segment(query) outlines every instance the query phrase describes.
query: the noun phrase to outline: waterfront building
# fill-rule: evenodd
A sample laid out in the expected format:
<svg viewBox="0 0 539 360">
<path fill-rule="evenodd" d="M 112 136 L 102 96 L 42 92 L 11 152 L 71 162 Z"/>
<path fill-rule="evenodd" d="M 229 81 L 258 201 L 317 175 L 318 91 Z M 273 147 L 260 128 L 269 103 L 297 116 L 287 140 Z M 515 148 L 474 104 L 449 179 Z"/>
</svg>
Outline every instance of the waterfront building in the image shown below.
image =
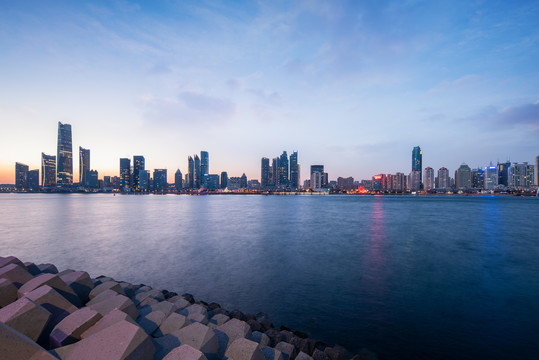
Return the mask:
<svg viewBox="0 0 539 360">
<path fill-rule="evenodd" d="M 183 176 L 181 171 L 179 170 L 181 169 L 177 169 L 177 170 L 175 173 L 175 187 L 176 191 L 181 191 L 181 190 L 183 187 Z"/>
<path fill-rule="evenodd" d="M 353 177 L 343 178 L 342 177 L 338 177 L 337 180 L 337 186 L 339 189 L 348 191 L 353 189 L 354 187 L 354 179 Z"/>
<path fill-rule="evenodd" d="M 510 187 L 517 189 L 527 189 L 532 187 L 534 183 L 534 166 L 525 162 L 520 164 L 515 162 L 510 168 L 509 174 L 510 182 Z"/>
<path fill-rule="evenodd" d="M 489 166 L 485 167 L 484 172 L 484 189 L 489 190 L 494 190 L 497 185 L 498 185 L 497 180 L 498 182 L 497 166 L 492 165 L 492 162 Z"/>
<path fill-rule="evenodd" d="M 109 188 L 109 190 L 112 186 L 112 184 L 111 177 L 109 176 L 104 176 L 103 179 L 103 187 L 105 188 Z"/>
<path fill-rule="evenodd" d="M 535 167 L 534 180 L 535 186 L 539 186 L 539 156 L 537 156 L 535 160 Z"/>
<path fill-rule="evenodd" d="M 379 175 L 374 175 L 372 178 L 372 190 L 375 191 L 385 191 L 387 188 L 386 175 L 384 174 L 377 174 Z"/>
<path fill-rule="evenodd" d="M 203 178 L 203 182 L 204 186 L 203 187 L 209 190 L 213 191 L 218 189 L 219 187 L 219 175 L 217 174 L 205 174 Z"/>
<path fill-rule="evenodd" d="M 290 155 L 290 176 L 289 183 L 290 188 L 294 189 L 298 189 L 300 184 L 300 166 L 298 163 L 298 153 L 299 152 L 295 151 Z"/>
<path fill-rule="evenodd" d="M 15 188 L 19 191 L 23 191 L 28 190 L 28 175 L 29 169 L 28 165 L 17 162 L 16 161 L 15 168 Z"/>
<path fill-rule="evenodd" d="M 139 176 L 140 172 L 145 170 L 145 160 L 144 156 L 133 156 L 133 181 L 132 183 L 133 191 L 137 192 L 141 192 L 140 185 L 140 178 Z"/>
<path fill-rule="evenodd" d="M 128 158 L 120 158 L 120 172 L 119 176 L 120 180 L 120 190 L 123 191 L 128 191 L 131 186 L 131 172 L 130 159 Z"/>
<path fill-rule="evenodd" d="M 324 180 L 324 165 L 311 165 L 310 178 L 310 185 L 311 189 L 316 190 L 318 191 L 322 189 Z"/>
<path fill-rule="evenodd" d="M 240 178 L 240 188 L 244 189 L 247 188 L 247 182 L 248 184 L 247 178 L 245 173 L 244 172 Z"/>
<path fill-rule="evenodd" d="M 167 192 L 168 188 L 167 177 L 167 169 L 154 169 L 153 178 L 153 187 L 155 191 L 160 192 Z"/>
<path fill-rule="evenodd" d="M 508 161 L 504 163 L 497 163 L 498 183 L 498 185 L 502 185 L 506 187 L 508 187 L 510 182 L 509 177 L 509 170 L 512 164 Z"/>
<path fill-rule="evenodd" d="M 485 177 L 484 170 L 480 168 L 477 168 L 472 170 L 471 174 L 472 182 L 472 188 L 477 189 L 481 189 L 484 187 L 485 181 Z"/>
<path fill-rule="evenodd" d="M 120 177 L 118 176 L 115 176 L 111 177 L 111 183 L 113 188 L 116 189 L 120 189 Z"/>
<path fill-rule="evenodd" d="M 272 181 L 271 185 L 275 187 L 277 187 L 279 183 L 279 176 L 280 158 L 278 157 L 272 159 Z"/>
<path fill-rule="evenodd" d="M 448 169 L 444 167 L 441 167 L 438 171 L 437 175 L 437 179 L 436 188 L 439 189 L 448 189 L 450 188 L 449 173 Z"/>
<path fill-rule="evenodd" d="M 288 156 L 286 150 L 285 152 L 284 150 L 279 159 L 278 172 L 278 176 L 277 180 L 278 182 L 277 186 L 281 188 L 285 188 L 289 186 L 289 163 Z"/>
<path fill-rule="evenodd" d="M 90 170 L 90 151 L 89 149 L 85 149 L 79 146 L 79 183 L 81 186 L 85 186 L 86 182 L 86 172 Z"/>
<path fill-rule="evenodd" d="M 367 190 L 372 190 L 372 180 L 361 180 L 360 185 L 362 187 Z"/>
<path fill-rule="evenodd" d="M 310 179 L 306 179 L 305 181 L 304 179 L 303 188 L 304 189 L 310 189 L 311 187 L 311 181 Z"/>
<path fill-rule="evenodd" d="M 94 189 L 98 188 L 98 171 L 96 170 L 88 170 L 86 171 L 85 182 L 84 187 Z"/>
<path fill-rule="evenodd" d="M 148 170 L 140 170 L 139 173 L 139 186 L 140 192 L 148 192 L 150 189 L 151 178 L 150 171 Z"/>
<path fill-rule="evenodd" d="M 409 190 L 414 192 L 417 191 L 421 190 L 421 171 L 419 170 L 412 170 L 410 174 L 409 175 L 409 180 L 406 182 L 409 183 Z"/>
<path fill-rule="evenodd" d="M 261 184 L 260 183 L 257 179 L 252 179 L 254 180 L 249 180 L 247 184 L 248 189 L 259 190 L 261 188 Z"/>
<path fill-rule="evenodd" d="M 56 156 L 52 155 L 47 155 L 44 153 L 42 153 L 41 162 L 41 174 L 42 178 L 41 183 L 44 188 L 47 188 L 56 186 Z"/>
<path fill-rule="evenodd" d="M 227 188 L 228 184 L 228 175 L 226 171 L 223 171 L 222 173 L 221 171 L 220 184 L 221 189 L 223 189 Z"/>
<path fill-rule="evenodd" d="M 57 154 L 57 184 L 61 186 L 69 186 L 73 184 L 73 169 L 72 146 L 72 134 L 71 125 L 58 122 L 58 131 Z"/>
<path fill-rule="evenodd" d="M 264 156 L 261 160 L 261 187 L 262 189 L 266 189 L 269 185 L 270 179 L 270 170 L 269 159 L 265 157 Z"/>
<path fill-rule="evenodd" d="M 470 168 L 467 164 L 463 163 L 455 172 L 455 185 L 457 189 L 468 189 L 472 187 L 472 173 Z"/>
<path fill-rule="evenodd" d="M 431 167 L 426 167 L 425 170 L 424 189 L 427 190 L 431 190 L 435 188 L 434 173 L 434 169 Z"/>
<path fill-rule="evenodd" d="M 189 189 L 193 189 L 195 186 L 195 166 L 193 158 L 190 155 L 188 158 L 188 181 L 187 185 Z"/>
<path fill-rule="evenodd" d="M 200 162 L 200 167 L 201 177 L 203 177 L 205 175 L 209 174 L 209 153 L 206 151 L 201 151 Z"/>
<path fill-rule="evenodd" d="M 28 189 L 31 191 L 37 192 L 39 189 L 39 169 L 35 169 L 33 170 L 29 170 L 28 173 Z"/>
<path fill-rule="evenodd" d="M 241 188 L 241 178 L 239 177 L 229 177 L 228 180 L 227 188 L 230 190 L 237 190 Z"/>
<path fill-rule="evenodd" d="M 202 182 L 201 173 L 201 165 L 200 158 L 195 153 L 194 158 L 194 187 L 195 189 L 199 189 L 201 186 L 201 180 Z"/>
<path fill-rule="evenodd" d="M 423 179 L 422 176 L 422 152 L 420 147 L 418 146 L 417 146 L 413 148 L 412 155 L 412 171 L 418 171 L 420 187 L 422 186 Z M 413 175 L 416 176 L 418 175 Z"/>
</svg>

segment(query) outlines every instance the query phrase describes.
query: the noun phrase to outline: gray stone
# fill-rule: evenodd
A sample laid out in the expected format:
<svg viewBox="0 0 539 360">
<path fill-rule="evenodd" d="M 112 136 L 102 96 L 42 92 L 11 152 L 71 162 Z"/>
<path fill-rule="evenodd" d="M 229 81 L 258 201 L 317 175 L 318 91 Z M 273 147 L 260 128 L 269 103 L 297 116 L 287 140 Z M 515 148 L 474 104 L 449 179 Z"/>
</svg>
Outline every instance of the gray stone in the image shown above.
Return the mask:
<svg viewBox="0 0 539 360">
<path fill-rule="evenodd" d="M 227 335 L 228 339 L 228 343 L 229 345 L 237 339 L 242 338 L 251 338 L 251 333 L 250 326 L 246 322 L 233 318 L 217 328 L 218 331 L 222 331 Z"/>
<path fill-rule="evenodd" d="M 94 287 L 94 284 L 91 279 L 88 273 L 81 271 L 75 271 L 67 273 L 58 276 L 77 294 L 83 303 L 88 302 L 89 298 L 89 294 Z"/>
<path fill-rule="evenodd" d="M 102 315 L 91 309 L 86 307 L 76 311 L 64 318 L 61 322 L 56 325 L 49 336 L 49 341 L 51 348 L 55 348 L 71 344 L 81 339 L 81 335 L 87 330 L 97 323 L 102 317 Z"/>
<path fill-rule="evenodd" d="M 148 297 L 147 297 L 141 302 L 137 305 L 138 307 L 151 306 L 159 303 L 160 301 L 150 296 Z"/>
<path fill-rule="evenodd" d="M 178 309 L 182 309 L 187 307 L 191 305 L 191 303 L 186 300 L 186 299 L 179 295 L 177 295 L 173 297 L 168 299 L 168 301 L 175 304 L 178 308 Z"/>
<path fill-rule="evenodd" d="M 27 337 L 4 323 L 0 322 L 0 352 L 2 359 L 9 360 L 57 360 L 54 356 L 49 353 L 43 348 Z"/>
<path fill-rule="evenodd" d="M 203 353 L 196 349 L 188 345 L 182 345 L 175 348 L 164 357 L 163 360 L 207 360 Z"/>
<path fill-rule="evenodd" d="M 153 335 L 157 337 L 163 336 L 167 334 L 171 333 L 184 327 L 189 324 L 186 317 L 180 314 L 174 312 L 169 315 L 161 324 L 158 329 L 156 329 Z"/>
<path fill-rule="evenodd" d="M 20 260 L 16 257 L 12 256 L 7 256 L 9 257 L 0 257 L 0 268 L 11 264 L 15 264 L 19 266 L 20 266 L 26 270 L 27 270 L 27 268 L 25 264 Z"/>
<path fill-rule="evenodd" d="M 208 324 L 208 318 L 206 314 L 198 313 L 190 313 L 192 314 L 188 314 L 187 319 L 191 322 L 198 322 L 203 324 L 206 325 Z"/>
<path fill-rule="evenodd" d="M 162 359 L 169 353 L 174 349 L 181 346 L 180 340 L 175 336 L 171 334 L 168 334 L 161 337 L 156 338 L 152 338 L 152 341 L 156 350 L 155 357 L 154 355 L 154 360 Z"/>
<path fill-rule="evenodd" d="M 307 338 L 303 339 L 296 336 L 295 336 L 291 339 L 290 344 L 294 345 L 298 350 L 310 356 L 312 353 L 314 349 L 316 342 L 315 340 Z"/>
<path fill-rule="evenodd" d="M 18 288 L 19 288 L 25 283 L 34 277 L 24 268 L 14 263 L 12 263 L 0 268 L 0 278 L 6 279 L 10 281 Z"/>
<path fill-rule="evenodd" d="M 294 336 L 294 335 L 291 331 L 283 330 L 281 331 L 280 331 L 283 340 L 281 340 L 289 343 Z"/>
<path fill-rule="evenodd" d="M 197 349 L 204 353 L 207 357 L 211 356 L 212 357 L 216 355 L 218 351 L 218 342 L 215 333 L 208 327 L 200 323 L 194 323 L 173 332 L 171 334 L 179 339 L 180 343 L 189 345 L 196 349 Z"/>
<path fill-rule="evenodd" d="M 52 314 L 51 325 L 53 327 L 60 322 L 63 318 L 77 310 L 77 307 L 67 300 L 51 287 L 47 285 L 43 285 L 38 288 L 26 294 L 25 297 L 32 300 L 45 308 Z"/>
<path fill-rule="evenodd" d="M 131 297 L 134 296 L 135 292 L 137 289 L 135 285 L 125 282 L 119 282 L 120 285 L 124 291 L 127 297 Z"/>
<path fill-rule="evenodd" d="M 47 325 L 52 314 L 43 307 L 31 300 L 26 298 L 22 298 L 8 305 L 0 310 L 0 321 L 11 327 L 34 341 L 37 341 Z"/>
<path fill-rule="evenodd" d="M 153 298 L 160 301 L 166 300 L 162 292 L 157 290 L 152 290 L 141 292 L 137 291 L 135 294 L 135 297 L 133 301 L 138 305 L 143 302 L 146 298 Z"/>
<path fill-rule="evenodd" d="M 265 360 L 265 357 L 260 348 L 258 343 L 244 338 L 239 338 L 232 342 L 229 346 L 225 353 L 225 357 L 236 360 Z"/>
<path fill-rule="evenodd" d="M 157 302 L 153 304 L 140 307 L 139 308 L 139 313 L 142 317 L 149 313 L 153 311 L 162 311 L 167 316 L 171 314 L 173 312 L 177 310 L 177 306 L 173 303 L 167 301 L 163 301 L 161 302 Z"/>
<path fill-rule="evenodd" d="M 207 315 L 207 310 L 203 305 L 199 304 L 194 304 L 187 307 L 186 310 L 188 313 L 189 314 L 193 314 L 197 313 L 205 315 Z"/>
<path fill-rule="evenodd" d="M 108 281 L 100 284 L 96 286 L 91 290 L 89 294 L 89 299 L 91 300 L 92 299 L 101 293 L 107 290 L 111 290 L 116 292 L 121 295 L 125 295 L 124 291 L 118 282 L 114 281 Z"/>
<path fill-rule="evenodd" d="M 283 356 L 284 360 L 294 360 L 297 354 L 296 350 L 294 346 L 286 342 L 283 341 L 278 343 L 275 347 L 275 349 L 281 351 L 281 352 Z"/>
<path fill-rule="evenodd" d="M 296 360 L 312 360 L 314 359 L 307 354 L 303 352 L 298 352 L 300 353 L 296 356 Z"/>
<path fill-rule="evenodd" d="M 36 264 L 29 262 L 25 262 L 24 264 L 26 268 L 26 269 L 31 275 L 35 276 L 41 274 L 41 272 L 39 268 L 38 268 Z"/>
<path fill-rule="evenodd" d="M 125 296 L 119 294 L 113 297 L 109 297 L 98 303 L 90 305 L 90 308 L 95 310 L 104 316 L 113 310 L 118 309 L 128 314 L 133 319 L 137 319 L 139 314 L 137 308 L 131 300 Z"/>
<path fill-rule="evenodd" d="M 283 360 L 283 357 L 281 352 L 280 351 L 270 347 L 262 347 L 261 350 L 265 358 L 265 360 Z"/>
<path fill-rule="evenodd" d="M 17 300 L 17 288 L 10 280 L 1 278 L 3 279 L 0 279 L 0 307 L 4 307 Z"/>
<path fill-rule="evenodd" d="M 37 276 L 27 282 L 19 288 L 18 292 L 19 298 L 43 285 L 47 285 L 51 287 L 55 290 L 62 296 L 74 305 L 78 307 L 82 306 L 81 301 L 76 293 L 59 277 L 56 274 L 46 273 Z"/>
<path fill-rule="evenodd" d="M 153 358 L 155 351 L 154 345 L 146 333 L 138 326 L 128 321 L 123 320 L 116 323 L 91 336 L 76 343 L 55 349 L 54 352 L 61 360 L 93 360 L 97 359 L 118 360 L 126 359 L 133 360 L 144 360 Z"/>
<path fill-rule="evenodd" d="M 330 359 L 331 360 L 343 360 L 340 353 L 335 349 L 330 347 L 326 347 L 324 350 L 324 352 Z"/>
<path fill-rule="evenodd" d="M 113 290 L 108 289 L 100 293 L 92 299 L 87 302 L 86 305 L 86 306 L 90 306 L 98 303 L 109 298 L 114 297 L 118 295 L 118 293 Z"/>
<path fill-rule="evenodd" d="M 54 264 L 50 264 L 49 263 L 45 264 L 41 264 L 37 265 L 37 266 L 41 272 L 42 273 L 46 273 L 57 274 L 58 272 L 58 270 Z"/>
<path fill-rule="evenodd" d="M 137 324 L 129 315 L 122 311 L 117 309 L 115 309 L 104 316 L 91 327 L 87 330 L 82 333 L 80 337 L 83 339 L 91 336 L 96 333 L 101 331 L 106 328 L 118 322 L 123 321 L 128 321 L 136 325 Z"/>
<path fill-rule="evenodd" d="M 223 314 L 216 314 L 218 315 L 214 315 L 209 321 L 209 322 L 218 326 L 222 325 L 231 319 L 227 316 Z"/>
<path fill-rule="evenodd" d="M 166 314 L 161 311 L 157 310 L 158 311 L 153 311 L 145 316 L 141 316 L 137 319 L 137 323 L 141 326 L 148 335 L 151 335 L 161 324 L 166 318 Z"/>
<path fill-rule="evenodd" d="M 256 342 L 262 347 L 268 346 L 270 342 L 270 341 L 269 337 L 265 334 L 258 331 L 254 331 L 251 336 L 251 340 Z"/>
</svg>

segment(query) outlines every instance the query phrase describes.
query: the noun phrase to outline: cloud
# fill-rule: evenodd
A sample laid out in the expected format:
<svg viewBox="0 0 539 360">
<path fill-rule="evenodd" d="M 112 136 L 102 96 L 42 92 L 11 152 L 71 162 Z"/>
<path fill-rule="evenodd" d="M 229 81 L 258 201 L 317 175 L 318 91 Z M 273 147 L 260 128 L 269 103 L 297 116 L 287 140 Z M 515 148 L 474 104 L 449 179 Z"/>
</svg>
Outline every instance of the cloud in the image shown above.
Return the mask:
<svg viewBox="0 0 539 360">
<path fill-rule="evenodd" d="M 454 80 L 447 80 L 440 83 L 435 86 L 428 91 L 429 94 L 438 94 L 451 91 L 457 91 L 462 89 L 476 84 L 480 78 L 480 76 L 475 74 L 470 74 L 463 76 Z"/>
<path fill-rule="evenodd" d="M 497 124 L 508 127 L 527 126 L 539 131 L 539 100 L 538 102 L 512 107 L 508 107 L 500 110 L 491 115 L 492 121 Z"/>
<path fill-rule="evenodd" d="M 257 97 L 257 98 L 274 105 L 280 105 L 282 100 L 280 94 L 277 92 L 271 92 L 260 89 L 251 88 L 247 90 L 247 92 Z"/>
</svg>

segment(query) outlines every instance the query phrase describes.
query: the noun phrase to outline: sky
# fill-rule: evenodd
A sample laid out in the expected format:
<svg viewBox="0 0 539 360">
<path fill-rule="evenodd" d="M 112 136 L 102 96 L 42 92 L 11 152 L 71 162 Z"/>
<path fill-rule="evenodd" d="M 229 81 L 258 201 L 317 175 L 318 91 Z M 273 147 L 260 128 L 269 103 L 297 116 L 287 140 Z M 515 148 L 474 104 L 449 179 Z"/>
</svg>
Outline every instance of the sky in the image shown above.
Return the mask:
<svg viewBox="0 0 539 360">
<path fill-rule="evenodd" d="M 227 171 L 229 175 L 260 179 L 260 159 L 298 151 L 302 180 L 308 178 L 310 165 L 323 163 L 331 181 L 340 176 L 366 180 L 379 173 L 410 172 L 412 147 L 420 145 L 423 153 L 423 167 L 446 167 L 452 172 L 463 163 L 476 167 L 507 160 L 533 163 L 539 152 L 539 4 L 535 1 L 256 1 L 18 1 L 0 3 L 0 183 L 14 183 L 15 161 L 40 169 L 41 153 L 56 155 L 58 121 L 73 125 L 74 180 L 78 182 L 78 147 L 91 149 L 91 168 L 99 170 L 99 176 L 119 174 L 119 157 L 145 156 L 147 169 L 168 168 L 170 183 L 177 168 L 187 173 L 187 157 L 206 149 L 210 155 L 210 174 Z"/>
</svg>

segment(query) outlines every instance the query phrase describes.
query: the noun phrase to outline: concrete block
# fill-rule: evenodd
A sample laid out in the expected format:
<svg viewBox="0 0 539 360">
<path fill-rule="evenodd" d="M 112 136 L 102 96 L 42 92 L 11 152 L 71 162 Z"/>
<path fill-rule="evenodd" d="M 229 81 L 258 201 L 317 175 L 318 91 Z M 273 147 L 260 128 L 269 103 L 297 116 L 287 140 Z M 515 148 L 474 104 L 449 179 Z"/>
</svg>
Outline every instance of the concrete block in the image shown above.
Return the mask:
<svg viewBox="0 0 539 360">
<path fill-rule="evenodd" d="M 171 334 L 168 334 L 161 337 L 156 338 L 152 338 L 152 341 L 156 350 L 155 357 L 154 355 L 154 360 L 162 359 L 170 352 L 177 347 L 181 346 L 180 340 L 175 336 Z"/>
<path fill-rule="evenodd" d="M 1 280 L 0 278 L 0 307 L 4 307 L 17 300 L 18 296 L 17 295 L 17 288 L 10 280 L 2 278 Z"/>
<path fill-rule="evenodd" d="M 83 339 L 89 337 L 98 332 L 118 322 L 123 321 L 128 321 L 134 324 L 138 324 L 131 317 L 124 312 L 118 309 L 114 309 L 106 315 L 104 316 L 91 327 L 80 335 L 80 338 Z"/>
<path fill-rule="evenodd" d="M 57 275 L 60 277 L 61 277 L 69 273 L 75 272 L 75 270 L 71 269 L 66 269 L 62 271 L 59 271 Z"/>
<path fill-rule="evenodd" d="M 139 315 L 135 305 L 130 299 L 125 296 L 119 294 L 113 297 L 109 297 L 98 303 L 90 305 L 90 308 L 95 310 L 104 316 L 113 310 L 118 309 L 128 314 L 133 319 L 137 319 Z"/>
<path fill-rule="evenodd" d="M 168 301 L 175 304 L 178 308 L 178 309 L 182 309 L 187 307 L 191 305 L 191 303 L 181 296 L 179 295 L 177 295 L 173 297 L 168 299 Z"/>
<path fill-rule="evenodd" d="M 187 319 L 191 322 L 198 322 L 203 324 L 206 325 L 208 324 L 208 317 L 206 314 L 198 313 L 190 313 L 192 314 L 188 314 Z"/>
<path fill-rule="evenodd" d="M 275 349 L 281 351 L 281 352 L 283 356 L 284 360 L 294 360 L 297 354 L 296 350 L 294 346 L 286 342 L 283 341 L 278 343 L 275 347 Z"/>
<path fill-rule="evenodd" d="M 313 358 L 307 354 L 303 352 L 298 352 L 300 353 L 296 356 L 296 360 L 313 360 Z"/>
<path fill-rule="evenodd" d="M 43 348 L 27 337 L 4 323 L 0 322 L 0 352 L 2 359 L 11 360 L 9 359 L 18 360 L 57 360 L 54 356 L 49 353 Z"/>
<path fill-rule="evenodd" d="M 159 310 L 157 311 L 153 311 L 145 316 L 139 316 L 137 322 L 142 329 L 150 336 L 161 324 L 166 317 L 166 314 Z"/>
<path fill-rule="evenodd" d="M 41 264 L 37 265 L 37 266 L 41 272 L 42 273 L 46 273 L 57 274 L 58 272 L 58 270 L 54 264 L 50 264 L 49 263 L 45 264 Z"/>
<path fill-rule="evenodd" d="M 164 295 L 161 291 L 155 290 L 152 290 L 154 289 L 142 292 L 137 291 L 135 295 L 135 299 L 133 300 L 137 305 L 142 302 L 145 298 L 151 297 L 157 300 L 161 301 L 165 300 L 165 296 Z"/>
<path fill-rule="evenodd" d="M 171 333 L 184 327 L 189 324 L 186 317 L 177 313 L 173 312 L 164 320 L 162 322 L 158 328 L 153 334 L 156 338 Z"/>
<path fill-rule="evenodd" d="M 76 311 L 64 318 L 61 322 L 56 325 L 49 336 L 51 349 L 71 344 L 81 339 L 81 335 L 87 330 L 97 323 L 102 317 L 98 312 L 86 307 Z"/>
<path fill-rule="evenodd" d="M 25 283 L 34 277 L 24 268 L 14 263 L 12 263 L 0 268 L 0 278 L 6 279 L 10 281 L 18 288 L 19 288 Z"/>
<path fill-rule="evenodd" d="M 339 351 L 331 347 L 327 347 L 324 349 L 324 353 L 331 359 L 329 360 L 343 360 L 343 359 Z"/>
<path fill-rule="evenodd" d="M 265 360 L 264 355 L 261 350 L 258 343 L 244 338 L 238 338 L 230 344 L 228 348 L 225 353 L 225 357 L 236 360 Z"/>
<path fill-rule="evenodd" d="M 90 306 L 91 305 L 96 304 L 108 298 L 117 296 L 119 294 L 118 293 L 112 290 L 108 289 L 100 293 L 95 297 L 87 302 L 86 305 L 86 306 Z"/>
<path fill-rule="evenodd" d="M 39 304 L 49 311 L 52 315 L 51 324 L 53 327 L 60 322 L 63 318 L 77 310 L 77 307 L 67 300 L 51 287 L 47 285 L 43 285 L 38 288 L 30 292 L 25 294 L 26 298 L 30 299 Z"/>
<path fill-rule="evenodd" d="M 25 264 L 20 260 L 16 257 L 12 256 L 7 256 L 9 257 L 0 257 L 0 268 L 11 264 L 15 264 L 21 267 L 26 270 L 28 270 Z"/>
<path fill-rule="evenodd" d="M 264 347 L 269 345 L 270 341 L 269 337 L 265 334 L 258 331 L 254 331 L 251 336 L 251 340 L 256 342 L 261 346 L 259 347 Z"/>
<path fill-rule="evenodd" d="M 240 320 L 233 318 L 217 328 L 218 331 L 222 331 L 227 335 L 228 339 L 228 345 L 229 345 L 236 340 L 240 338 L 250 338 L 252 334 L 250 327 L 246 322 Z"/>
<path fill-rule="evenodd" d="M 138 326 L 128 321 L 123 320 L 116 323 L 91 336 L 76 343 L 55 349 L 53 353 L 63 360 L 93 360 L 97 359 L 118 360 L 128 359 L 131 360 L 140 360 L 153 359 L 155 349 L 151 340 L 145 332 Z"/>
<path fill-rule="evenodd" d="M 152 290 L 151 286 L 143 285 L 141 286 L 135 291 L 135 295 L 140 294 L 138 293 L 146 292 Z"/>
<path fill-rule="evenodd" d="M 207 310 L 203 305 L 199 304 L 194 304 L 187 307 L 186 310 L 188 313 L 189 314 L 193 314 L 198 313 L 202 314 L 207 315 Z"/>
<path fill-rule="evenodd" d="M 262 347 L 261 350 L 265 358 L 265 360 L 284 360 L 282 353 L 280 351 L 270 347 Z"/>
<path fill-rule="evenodd" d="M 25 262 L 24 264 L 26 268 L 26 269 L 31 275 L 35 276 L 41 274 L 41 272 L 37 265 L 31 262 Z"/>
<path fill-rule="evenodd" d="M 216 314 L 218 315 L 214 315 L 209 321 L 210 323 L 215 324 L 219 326 L 224 324 L 225 323 L 231 319 L 227 316 L 223 314 Z"/>
<path fill-rule="evenodd" d="M 131 297 L 135 295 L 135 290 L 136 292 L 137 288 L 135 285 L 125 282 L 120 282 L 119 284 L 122 288 L 124 290 L 125 294 L 127 297 Z"/>
<path fill-rule="evenodd" d="M 207 359 L 202 352 L 188 345 L 184 344 L 175 348 L 166 355 L 162 360 L 207 360 Z"/>
<path fill-rule="evenodd" d="M 19 298 L 43 285 L 47 285 L 51 287 L 55 290 L 62 296 L 76 306 L 81 308 L 82 304 L 81 301 L 76 293 L 59 277 L 55 274 L 46 273 L 37 276 L 27 282 L 19 288 L 18 292 Z"/>
<path fill-rule="evenodd" d="M 177 306 L 174 304 L 167 301 L 163 301 L 161 302 L 157 302 L 153 304 L 149 305 L 145 305 L 141 307 L 139 305 L 139 313 L 142 317 L 153 311 L 157 311 L 158 310 L 163 312 L 167 316 L 171 314 L 173 312 L 177 310 Z"/>
<path fill-rule="evenodd" d="M 0 321 L 11 327 L 36 342 L 45 329 L 52 315 L 48 310 L 31 300 L 26 298 L 22 298 L 8 305 L 0 310 Z"/>
<path fill-rule="evenodd" d="M 114 281 L 108 281 L 100 284 L 96 286 L 90 291 L 89 295 L 89 299 L 91 300 L 102 292 L 106 290 L 112 290 L 118 293 L 118 294 L 125 295 L 124 291 L 118 282 Z"/>
<path fill-rule="evenodd" d="M 89 294 L 94 287 L 94 284 L 91 279 L 88 273 L 83 271 L 74 271 L 69 273 L 65 273 L 59 276 L 79 297 L 83 303 L 88 302 L 89 298 Z"/>
<path fill-rule="evenodd" d="M 218 342 L 214 332 L 208 327 L 200 323 L 193 323 L 189 325 L 173 332 L 170 334 L 177 337 L 181 344 L 186 344 L 191 346 L 196 349 L 197 349 L 204 353 L 206 357 L 214 357 L 218 351 Z"/>
<path fill-rule="evenodd" d="M 146 306 L 151 306 L 159 303 L 160 301 L 150 296 L 148 297 L 147 297 L 143 300 L 137 306 L 140 308 Z"/>
<path fill-rule="evenodd" d="M 330 360 L 329 356 L 322 351 L 316 348 L 313 352 L 313 354 L 312 356 L 314 360 Z"/>
</svg>

